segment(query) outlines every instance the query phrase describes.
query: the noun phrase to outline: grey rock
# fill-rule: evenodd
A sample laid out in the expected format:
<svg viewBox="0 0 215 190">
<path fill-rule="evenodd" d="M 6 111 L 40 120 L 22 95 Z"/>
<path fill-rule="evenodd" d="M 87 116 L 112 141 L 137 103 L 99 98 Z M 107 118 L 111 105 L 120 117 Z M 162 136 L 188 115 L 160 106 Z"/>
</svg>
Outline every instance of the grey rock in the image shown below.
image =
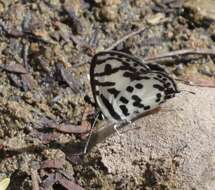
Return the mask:
<svg viewBox="0 0 215 190">
<path fill-rule="evenodd" d="M 115 135 L 98 146 L 102 156 L 102 163 L 106 166 L 109 173 L 116 179 L 122 179 L 126 176 L 132 177 L 137 180 L 136 183 L 137 184 L 153 188 L 162 184 L 168 189 L 187 190 L 192 188 L 197 189 L 212 190 L 215 186 L 215 88 L 209 88 L 197 87 L 180 84 L 180 89 L 195 92 L 195 95 L 185 92 L 180 93 L 179 95 L 162 106 L 162 110 L 156 114 L 144 117 L 137 121 L 136 124 L 141 129 L 134 130 L 130 130 L 121 136 Z M 155 183 L 147 186 L 147 175 L 150 174 L 153 178 Z M 145 183 L 140 182 L 140 177 Z"/>
</svg>

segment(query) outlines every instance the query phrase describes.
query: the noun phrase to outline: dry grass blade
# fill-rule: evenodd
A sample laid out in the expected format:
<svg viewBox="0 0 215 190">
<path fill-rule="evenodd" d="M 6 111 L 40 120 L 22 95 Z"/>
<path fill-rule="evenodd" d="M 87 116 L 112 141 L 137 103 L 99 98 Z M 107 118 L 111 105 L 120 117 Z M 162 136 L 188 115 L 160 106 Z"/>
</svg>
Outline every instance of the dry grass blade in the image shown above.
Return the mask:
<svg viewBox="0 0 215 190">
<path fill-rule="evenodd" d="M 147 28 L 145 27 L 143 27 L 141 28 L 136 31 L 130 33 L 126 35 L 117 41 L 112 45 L 108 48 L 103 51 L 108 51 L 112 50 L 116 47 L 121 43 L 125 41 L 129 38 L 131 38 L 131 37 L 136 35 L 142 32 Z"/>
<path fill-rule="evenodd" d="M 215 56 L 215 50 L 211 49 L 181 49 L 183 50 L 178 50 L 167 53 L 161 54 L 157 56 L 147 57 L 144 59 L 145 64 L 146 63 L 148 63 L 153 62 L 153 61 L 167 58 L 172 57 L 187 55 L 210 55 Z"/>
<path fill-rule="evenodd" d="M 55 169 L 63 168 L 64 163 L 65 165 L 65 160 L 61 159 L 55 159 L 53 160 L 48 160 L 42 161 L 40 165 L 40 169 L 49 168 L 57 168 Z"/>
<path fill-rule="evenodd" d="M 8 72 L 22 74 L 26 74 L 29 72 L 22 66 L 24 65 L 18 64 L 9 64 L 4 66 L 0 65 L 1 69 L 2 68 L 6 71 Z"/>
<path fill-rule="evenodd" d="M 37 170 L 31 169 L 31 173 L 32 185 L 32 190 L 39 190 L 40 189 L 39 186 L 39 181 L 38 180 L 39 178 Z"/>
<path fill-rule="evenodd" d="M 10 178 L 7 178 L 3 179 L 0 183 L 0 190 L 6 190 L 9 185 L 10 181 Z"/>
<path fill-rule="evenodd" d="M 215 88 L 215 80 L 213 79 L 205 79 L 194 76 L 190 75 L 192 76 L 186 77 L 184 79 L 178 78 L 176 80 L 183 82 L 183 83 L 188 85 L 191 86 L 206 87 L 211 88 Z"/>
</svg>

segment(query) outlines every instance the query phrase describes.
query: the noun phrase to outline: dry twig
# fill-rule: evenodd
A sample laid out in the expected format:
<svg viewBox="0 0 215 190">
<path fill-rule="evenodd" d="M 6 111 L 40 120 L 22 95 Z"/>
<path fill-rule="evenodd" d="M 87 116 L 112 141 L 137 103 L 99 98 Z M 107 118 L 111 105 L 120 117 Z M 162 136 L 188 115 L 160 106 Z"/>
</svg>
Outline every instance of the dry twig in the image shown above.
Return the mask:
<svg viewBox="0 0 215 190">
<path fill-rule="evenodd" d="M 39 190 L 40 189 L 39 186 L 39 181 L 38 180 L 39 178 L 37 170 L 33 169 L 31 169 L 31 173 L 32 185 L 32 189 L 35 190 Z"/>
<path fill-rule="evenodd" d="M 154 61 L 157 60 L 163 59 L 176 56 L 190 55 L 194 54 L 192 55 L 210 55 L 215 56 L 215 50 L 213 49 L 181 49 L 183 50 L 178 50 L 167 53 L 161 54 L 157 56 L 148 57 L 147 56 L 144 60 L 145 63 L 149 63 Z"/>
<path fill-rule="evenodd" d="M 143 27 L 141 28 L 136 31 L 130 33 L 126 35 L 117 41 L 112 45 L 108 48 L 103 51 L 109 51 L 113 49 L 119 45 L 121 43 L 125 41 L 129 38 L 138 34 L 142 32 L 147 28 L 145 27 Z"/>
<path fill-rule="evenodd" d="M 187 85 L 191 86 L 206 87 L 211 88 L 215 88 L 215 82 L 212 80 L 200 79 L 193 77 L 195 78 L 190 77 L 186 79 L 182 79 L 178 78 L 176 80 L 180 81 Z"/>
</svg>

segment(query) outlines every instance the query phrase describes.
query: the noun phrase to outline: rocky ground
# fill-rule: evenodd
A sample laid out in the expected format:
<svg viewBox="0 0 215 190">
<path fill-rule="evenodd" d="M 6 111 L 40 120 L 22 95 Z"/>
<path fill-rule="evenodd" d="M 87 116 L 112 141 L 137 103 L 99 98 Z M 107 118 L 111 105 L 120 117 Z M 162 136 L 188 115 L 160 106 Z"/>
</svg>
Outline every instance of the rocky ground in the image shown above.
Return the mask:
<svg viewBox="0 0 215 190">
<path fill-rule="evenodd" d="M 93 0 L 32 0 L 28 1 L 8 0 L 0 0 L 0 161 L 0 181 L 6 177 L 11 179 L 9 189 L 103 189 L 212 189 L 215 185 L 214 151 L 215 133 L 214 107 L 215 97 L 215 0 L 209 0 Z M 93 118 L 94 108 L 87 99 L 92 96 L 89 78 L 89 66 L 93 55 L 98 51 L 113 49 L 130 53 L 145 60 L 171 52 L 176 51 L 172 57 L 156 61 L 164 66 L 178 82 L 180 89 L 195 92 L 195 94 L 183 92 L 177 97 L 166 104 L 160 112 L 143 118 L 137 121 L 138 129 L 133 129 L 126 132 L 121 136 L 114 135 L 104 142 L 104 137 L 100 135 L 98 146 L 93 147 L 87 155 L 81 156 L 73 154 L 83 150 L 83 143 L 87 137 Z M 180 54 L 178 50 L 188 50 L 194 50 L 199 49 L 198 53 L 194 52 Z M 114 44 L 122 39 L 121 43 Z M 139 30 L 137 34 L 132 33 Z"/>
</svg>

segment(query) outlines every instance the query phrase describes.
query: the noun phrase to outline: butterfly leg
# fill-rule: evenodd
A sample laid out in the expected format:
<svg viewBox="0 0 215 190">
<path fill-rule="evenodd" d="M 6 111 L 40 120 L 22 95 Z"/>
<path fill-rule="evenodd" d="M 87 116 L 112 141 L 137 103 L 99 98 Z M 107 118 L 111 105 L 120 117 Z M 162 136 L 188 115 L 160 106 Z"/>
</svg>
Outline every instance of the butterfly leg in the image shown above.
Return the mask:
<svg viewBox="0 0 215 190">
<path fill-rule="evenodd" d="M 135 128 L 136 127 L 136 123 L 131 121 L 130 119 L 128 122 L 127 120 L 128 124 L 132 127 L 130 128 Z"/>
<path fill-rule="evenodd" d="M 139 126 L 134 122 L 130 121 L 127 121 L 128 123 L 131 127 L 130 129 L 126 130 L 127 131 L 131 130 L 138 129 L 141 127 Z"/>
<path fill-rule="evenodd" d="M 118 124 L 114 124 L 114 126 L 113 127 L 116 132 L 119 136 L 123 136 L 122 135 L 117 128 L 119 125 Z"/>
<path fill-rule="evenodd" d="M 87 141 L 84 148 L 84 151 L 83 151 L 85 155 L 87 153 L 87 149 L 92 135 L 93 131 L 94 128 L 99 117 L 100 116 L 101 112 L 97 112 L 94 120 L 89 134 Z"/>
<path fill-rule="evenodd" d="M 115 128 L 114 129 L 119 136 L 122 136 L 122 132 L 121 134 L 118 129 L 116 128 L 123 124 L 127 124 L 131 126 L 133 130 L 134 129 L 135 129 L 139 126 L 136 126 L 135 122 L 130 121 L 126 120 L 122 121 L 120 123 L 116 124 L 115 123 L 113 127 Z"/>
</svg>

